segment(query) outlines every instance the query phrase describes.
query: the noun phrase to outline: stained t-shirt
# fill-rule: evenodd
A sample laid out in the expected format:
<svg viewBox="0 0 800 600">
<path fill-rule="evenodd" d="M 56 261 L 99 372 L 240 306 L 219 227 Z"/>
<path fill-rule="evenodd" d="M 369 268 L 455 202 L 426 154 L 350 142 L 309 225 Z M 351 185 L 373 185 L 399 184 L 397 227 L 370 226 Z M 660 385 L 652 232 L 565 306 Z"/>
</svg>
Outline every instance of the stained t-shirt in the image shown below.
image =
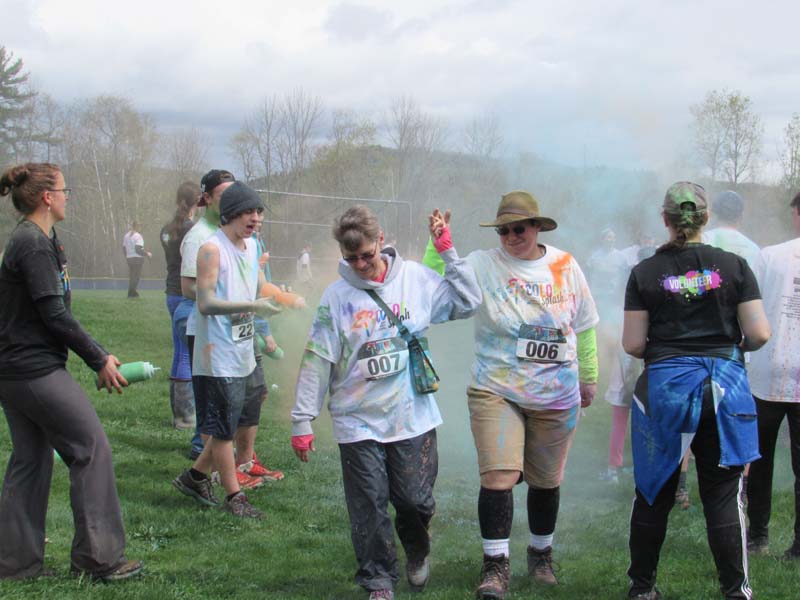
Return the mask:
<svg viewBox="0 0 800 600">
<path fill-rule="evenodd" d="M 800 237 L 784 243 L 764 248 L 754 264 L 753 268 L 764 295 L 764 307 L 772 329 L 772 334 L 769 340 L 759 351 L 752 353 L 748 373 L 752 392 L 759 400 L 800 403 Z"/>
<path fill-rule="evenodd" d="M 180 250 L 182 241 L 187 232 L 192 228 L 193 222 L 189 219 L 185 219 L 183 223 L 171 235 L 170 230 L 171 223 L 163 227 L 160 234 L 161 243 L 164 250 L 167 268 L 166 285 L 166 295 L 181 296 L 181 255 Z"/>
<path fill-rule="evenodd" d="M 55 338 L 45 325 L 35 305 L 36 301 L 48 296 L 62 296 L 65 306 L 69 311 L 71 296 L 66 257 L 54 229 L 52 238 L 48 237 L 37 225 L 24 219 L 16 227 L 6 247 L 0 271 L 0 369 L 0 379 L 20 380 L 40 377 L 65 366 L 68 355 L 68 348 Z"/>
<path fill-rule="evenodd" d="M 475 318 L 475 361 L 472 368 L 472 386 L 501 396 L 527 409 L 568 409 L 580 403 L 577 350 L 577 335 L 595 326 L 599 320 L 596 307 L 582 270 L 572 255 L 552 246 L 539 244 L 545 248 L 545 255 L 535 260 L 518 260 L 501 248 L 474 251 L 465 259 L 474 269 L 483 294 L 483 301 Z"/>
<path fill-rule="evenodd" d="M 675 356 L 700 355 L 742 360 L 742 354 L 738 346 L 742 336 L 737 317 L 737 304 L 761 298 L 756 279 L 746 260 L 730 252 L 703 244 L 691 243 L 680 249 L 663 251 L 639 263 L 632 271 L 628 281 L 625 300 L 625 311 L 648 310 L 649 320 L 645 360 L 649 362 Z"/>
</svg>

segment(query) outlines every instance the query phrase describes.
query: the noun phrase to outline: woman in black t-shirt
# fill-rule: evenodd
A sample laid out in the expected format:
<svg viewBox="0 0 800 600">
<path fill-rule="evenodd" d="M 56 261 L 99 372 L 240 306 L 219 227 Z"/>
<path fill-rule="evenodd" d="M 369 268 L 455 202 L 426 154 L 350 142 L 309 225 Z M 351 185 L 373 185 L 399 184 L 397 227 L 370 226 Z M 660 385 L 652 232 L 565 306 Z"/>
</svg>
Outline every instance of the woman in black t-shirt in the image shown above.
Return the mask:
<svg viewBox="0 0 800 600">
<path fill-rule="evenodd" d="M 632 439 L 636 493 L 631 519 L 629 544 L 631 553 L 629 597 L 652 600 L 662 597 L 654 586 L 660 551 L 666 532 L 668 514 L 674 504 L 682 457 L 689 439 L 696 461 L 700 495 L 706 517 L 708 541 L 717 566 L 721 592 L 727 598 L 751 598 L 743 530 L 744 514 L 738 501 L 743 465 L 759 457 L 754 405 L 743 364 L 743 352 L 760 348 L 771 335 L 755 278 L 744 258 L 701 243 L 701 232 L 708 219 L 706 192 L 700 185 L 682 181 L 670 187 L 663 203 L 663 219 L 671 240 L 632 270 L 626 289 L 623 346 L 630 355 L 645 359 L 646 367 L 636 386 L 632 411 Z"/>
<path fill-rule="evenodd" d="M 176 309 L 184 299 L 181 290 L 181 259 L 180 248 L 182 240 L 193 224 L 192 219 L 200 194 L 200 187 L 192 182 L 184 182 L 178 188 L 176 200 L 176 211 L 172 220 L 162 228 L 160 236 L 162 246 L 164 250 L 167 268 L 166 287 L 166 302 L 172 325 L 173 349 L 173 359 L 170 374 L 170 401 L 173 417 L 173 426 L 179 429 L 191 429 L 195 427 L 195 410 L 191 379 L 191 370 L 188 347 L 176 324 L 175 315 Z"/>
<path fill-rule="evenodd" d="M 98 418 L 85 393 L 65 369 L 68 349 L 75 351 L 97 374 L 99 387 L 120 391 L 127 383 L 117 369 L 119 361 L 100 346 L 77 322 L 70 312 L 70 287 L 64 251 L 55 233 L 54 224 L 64 219 L 70 191 L 58 166 L 45 163 L 29 163 L 8 169 L 0 178 L 0 196 L 11 194 L 14 207 L 24 215 L 9 239 L 0 269 L 0 401 L 9 426 L 13 446 L 0 495 L 0 578 L 21 579 L 43 575 L 45 522 L 55 448 L 69 468 L 71 505 L 76 529 L 71 552 L 72 572 L 107 581 L 124 579 L 141 572 L 142 563 L 124 559 L 125 539 L 109 444 Z"/>
</svg>

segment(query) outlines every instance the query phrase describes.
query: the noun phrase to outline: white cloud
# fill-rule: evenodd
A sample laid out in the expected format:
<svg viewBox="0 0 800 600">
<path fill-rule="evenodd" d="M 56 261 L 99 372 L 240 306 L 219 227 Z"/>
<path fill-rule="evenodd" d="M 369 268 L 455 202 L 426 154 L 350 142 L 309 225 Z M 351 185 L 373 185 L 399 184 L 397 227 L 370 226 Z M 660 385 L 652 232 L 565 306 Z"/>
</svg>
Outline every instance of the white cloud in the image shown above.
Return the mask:
<svg viewBox="0 0 800 600">
<path fill-rule="evenodd" d="M 687 130 L 688 107 L 714 88 L 738 89 L 751 97 L 767 128 L 765 153 L 771 152 L 792 112 L 798 111 L 798 57 L 793 30 L 800 12 L 796 2 L 785 0 L 758 6 L 733 1 L 647 3 L 613 0 L 596 5 L 584 2 L 561 2 L 408 0 L 404 2 L 299 2 L 232 0 L 228 2 L 144 0 L 132 3 L 85 0 L 8 0 L 5 44 L 22 59 L 41 87 L 60 100 L 104 94 L 126 95 L 138 109 L 155 114 L 165 127 L 179 123 L 215 128 L 221 141 L 263 97 L 301 87 L 321 96 L 327 105 L 380 113 L 400 94 L 412 95 L 427 109 L 457 123 L 491 109 L 499 113 L 514 147 L 578 163 L 588 154 L 597 162 L 637 165 L 669 161 Z"/>
</svg>

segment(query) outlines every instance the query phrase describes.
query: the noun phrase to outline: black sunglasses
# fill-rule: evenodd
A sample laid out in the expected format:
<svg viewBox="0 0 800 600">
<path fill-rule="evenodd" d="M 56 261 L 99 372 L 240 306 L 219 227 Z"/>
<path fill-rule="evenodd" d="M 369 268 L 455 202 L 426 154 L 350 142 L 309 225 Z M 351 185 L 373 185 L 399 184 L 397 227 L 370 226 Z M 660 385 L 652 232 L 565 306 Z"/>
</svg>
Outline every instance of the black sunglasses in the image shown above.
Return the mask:
<svg viewBox="0 0 800 600">
<path fill-rule="evenodd" d="M 523 225 L 517 225 L 511 228 L 507 226 L 503 226 L 495 227 L 496 233 L 500 236 L 507 236 L 511 230 L 515 235 L 520 236 L 526 231 L 527 227 Z"/>
<path fill-rule="evenodd" d="M 376 242 L 375 249 L 370 253 L 366 253 L 358 255 L 352 256 L 343 256 L 343 260 L 349 264 L 355 264 L 360 260 L 366 262 L 370 261 L 374 258 L 378 251 L 378 246 L 379 242 Z"/>
</svg>

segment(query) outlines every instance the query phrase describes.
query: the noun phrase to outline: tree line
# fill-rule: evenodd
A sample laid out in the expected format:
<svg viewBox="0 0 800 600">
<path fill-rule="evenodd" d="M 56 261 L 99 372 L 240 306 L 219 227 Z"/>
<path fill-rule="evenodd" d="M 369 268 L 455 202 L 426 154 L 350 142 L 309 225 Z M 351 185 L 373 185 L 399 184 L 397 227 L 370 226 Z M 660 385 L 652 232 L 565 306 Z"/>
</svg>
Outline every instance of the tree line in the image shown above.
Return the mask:
<svg viewBox="0 0 800 600">
<path fill-rule="evenodd" d="M 494 113 L 483 114 L 458 127 L 423 109 L 412 96 L 396 96 L 380 114 L 366 114 L 350 109 L 328 109 L 322 99 L 302 88 L 267 97 L 243 117 L 239 130 L 228 140 L 229 165 L 208 165 L 210 141 L 195 127 L 164 130 L 152 117 L 140 111 L 125 97 L 99 96 L 64 104 L 32 86 L 22 60 L 0 45 L 0 167 L 27 161 L 59 162 L 73 191 L 68 220 L 58 230 L 68 247 L 74 276 L 120 276 L 126 272 L 120 241 L 132 218 L 143 222 L 145 239 L 152 248 L 158 244 L 158 231 L 172 214 L 175 189 L 184 180 L 197 181 L 209 167 L 228 167 L 241 179 L 267 192 L 268 219 L 278 224 L 270 229 L 273 254 L 295 255 L 305 241 L 330 245 L 329 232 L 322 227 L 302 226 L 303 222 L 326 223 L 349 201 L 336 198 L 365 198 L 386 201 L 372 206 L 390 222 L 388 236 L 399 238 L 410 250 L 424 247 L 426 209 L 439 204 L 455 207 L 469 224 L 493 213 L 498 196 L 512 185 L 545 193 L 552 212 L 575 210 L 592 194 L 613 195 L 619 210 L 636 207 L 644 194 L 661 193 L 657 178 L 600 167 L 579 169 L 562 168 L 532 153 L 510 154 L 505 146 L 500 119 Z M 739 91 L 714 90 L 690 109 L 694 175 L 714 185 L 740 186 L 757 180 L 763 151 L 763 127 L 750 99 Z M 800 187 L 800 115 L 794 114 L 786 127 L 781 153 L 782 189 Z M 8 233 L 16 217 L 6 201 L 0 211 L 0 243 Z M 145 276 L 161 276 L 164 266 L 160 260 L 145 269 Z M 609 178 L 625 180 L 606 184 Z"/>
</svg>

